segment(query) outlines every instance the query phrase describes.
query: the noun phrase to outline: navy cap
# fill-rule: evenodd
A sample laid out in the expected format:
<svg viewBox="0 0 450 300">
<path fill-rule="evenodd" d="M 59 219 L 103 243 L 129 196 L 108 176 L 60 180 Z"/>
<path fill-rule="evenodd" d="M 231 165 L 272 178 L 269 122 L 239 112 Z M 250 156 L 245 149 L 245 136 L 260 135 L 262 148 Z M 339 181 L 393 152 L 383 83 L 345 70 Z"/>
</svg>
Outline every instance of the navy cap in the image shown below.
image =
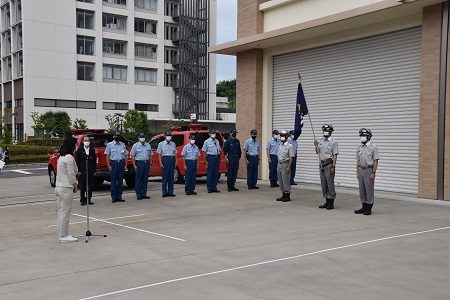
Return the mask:
<svg viewBox="0 0 450 300">
<path fill-rule="evenodd" d="M 291 135 L 295 134 L 295 132 L 296 131 L 292 130 L 290 131 L 289 132 L 290 136 Z"/>
<path fill-rule="evenodd" d="M 113 135 L 116 136 L 121 136 L 121 133 L 119 131 L 115 131 Z"/>
<path fill-rule="evenodd" d="M 257 133 L 258 135 L 257 130 L 253 129 L 253 131 L 252 129 L 250 133 L 253 134 L 257 135 Z"/>
<path fill-rule="evenodd" d="M 171 136 L 172 135 L 170 131 L 166 131 L 165 134 L 165 136 Z"/>
<path fill-rule="evenodd" d="M 279 133 L 279 131 L 277 130 L 273 130 L 272 134 L 274 135 L 278 135 Z"/>
<path fill-rule="evenodd" d="M 195 140 L 196 139 L 196 135 L 194 134 L 190 134 L 189 139 Z"/>
<path fill-rule="evenodd" d="M 230 130 L 230 133 L 238 133 L 238 131 L 234 128 Z"/>
<path fill-rule="evenodd" d="M 144 132 L 140 132 L 138 136 L 139 138 L 144 137 L 145 137 L 145 133 Z"/>
<path fill-rule="evenodd" d="M 210 129 L 209 132 L 211 134 L 215 134 L 216 132 L 216 130 L 212 129 Z"/>
</svg>

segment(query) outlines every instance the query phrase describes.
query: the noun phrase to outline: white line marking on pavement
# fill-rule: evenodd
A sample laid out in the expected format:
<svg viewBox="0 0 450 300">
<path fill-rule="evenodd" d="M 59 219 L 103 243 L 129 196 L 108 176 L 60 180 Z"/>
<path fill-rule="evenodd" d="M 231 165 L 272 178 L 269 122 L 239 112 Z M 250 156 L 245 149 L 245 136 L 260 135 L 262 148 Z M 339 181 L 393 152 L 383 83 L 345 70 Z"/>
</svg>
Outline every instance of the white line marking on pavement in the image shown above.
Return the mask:
<svg viewBox="0 0 450 300">
<path fill-rule="evenodd" d="M 123 219 L 126 218 L 137 217 L 145 215 L 146 214 L 140 214 L 138 215 L 132 215 L 128 216 L 114 217 L 110 218 L 102 219 L 102 221 L 107 220 Z M 85 223 L 88 221 L 80 221 L 82 222 L 77 222 L 69 223 L 70 225 L 77 224 Z M 49 225 L 46 227 L 54 227 L 59 226 L 56 224 L 54 225 Z M 99 222 L 96 220 L 92 220 L 92 222 Z"/>
<path fill-rule="evenodd" d="M 29 175 L 34 173 L 32 173 L 27 171 L 21 170 L 11 170 L 9 171 L 13 172 Z"/>
<path fill-rule="evenodd" d="M 111 222 L 103 220 L 90 217 L 92 220 L 101 222 L 113 225 L 130 229 L 138 231 L 155 235 L 172 239 L 185 242 L 186 240 L 170 236 L 145 230 L 128 226 Z M 81 215 L 77 214 L 72 214 L 72 215 L 86 218 L 88 217 Z"/>
<path fill-rule="evenodd" d="M 342 249 L 363 245 L 387 240 L 404 237 L 427 233 L 444 230 L 450 229 L 450 227 L 444 227 L 440 228 L 423 231 L 400 235 L 393 236 L 356 243 L 343 246 L 335 247 L 326 249 L 303 254 L 282 258 L 261 262 L 227 269 L 185 277 L 155 283 L 132 288 L 117 291 L 103 294 L 80 299 L 81 300 L 87 300 L 99 298 L 118 294 L 137 290 L 165 284 L 187 280 L 196 278 L 209 276 L 228 272 L 272 263 L 310 256 Z"/>
</svg>

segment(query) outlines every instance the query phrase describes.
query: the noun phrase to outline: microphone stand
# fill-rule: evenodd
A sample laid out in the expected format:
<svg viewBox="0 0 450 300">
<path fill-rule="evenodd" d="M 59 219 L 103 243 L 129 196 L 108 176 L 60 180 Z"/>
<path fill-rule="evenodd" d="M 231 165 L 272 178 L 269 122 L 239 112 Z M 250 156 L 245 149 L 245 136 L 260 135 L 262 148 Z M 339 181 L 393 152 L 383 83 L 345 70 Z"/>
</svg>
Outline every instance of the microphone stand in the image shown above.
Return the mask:
<svg viewBox="0 0 450 300">
<path fill-rule="evenodd" d="M 90 223 L 89 210 L 91 199 L 89 199 L 89 190 L 90 192 L 89 183 L 89 170 L 88 166 L 89 154 L 88 156 L 87 154 L 85 163 L 86 171 L 86 192 L 87 206 L 86 204 L 87 210 L 87 230 L 85 235 L 83 236 L 78 236 L 81 237 L 86 237 L 85 243 L 88 243 L 89 239 L 89 237 L 93 236 L 106 237 L 108 236 L 106 235 L 96 235 L 91 233 L 90 228 Z"/>
</svg>

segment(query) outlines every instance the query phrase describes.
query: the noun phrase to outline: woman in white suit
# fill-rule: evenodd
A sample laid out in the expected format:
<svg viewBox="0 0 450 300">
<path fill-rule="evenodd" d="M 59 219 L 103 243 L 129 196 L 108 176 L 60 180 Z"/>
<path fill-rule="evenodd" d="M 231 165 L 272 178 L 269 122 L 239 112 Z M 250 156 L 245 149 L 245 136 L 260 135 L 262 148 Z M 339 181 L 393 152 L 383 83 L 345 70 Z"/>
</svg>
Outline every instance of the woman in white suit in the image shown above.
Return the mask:
<svg viewBox="0 0 450 300">
<path fill-rule="evenodd" d="M 64 141 L 62 146 L 59 151 L 60 155 L 57 165 L 57 170 L 55 194 L 57 196 L 58 210 L 58 230 L 59 242 L 63 243 L 70 242 L 75 242 L 79 240 L 68 233 L 69 221 L 74 195 L 77 191 L 77 182 L 76 178 L 77 170 L 77 166 L 73 155 L 76 150 L 76 145 L 77 139 L 72 137 L 68 137 Z"/>
</svg>

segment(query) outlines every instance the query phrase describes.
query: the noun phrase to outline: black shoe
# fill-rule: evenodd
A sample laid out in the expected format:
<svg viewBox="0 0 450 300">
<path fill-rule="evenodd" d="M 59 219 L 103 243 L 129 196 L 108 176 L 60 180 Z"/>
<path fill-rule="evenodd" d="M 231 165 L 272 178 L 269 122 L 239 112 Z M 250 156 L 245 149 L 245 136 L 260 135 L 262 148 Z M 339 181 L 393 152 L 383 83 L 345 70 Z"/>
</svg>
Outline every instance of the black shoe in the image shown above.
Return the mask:
<svg viewBox="0 0 450 300">
<path fill-rule="evenodd" d="M 279 187 L 279 185 L 276 181 L 274 187 Z"/>
<path fill-rule="evenodd" d="M 326 197 L 326 202 L 324 204 L 319 206 L 319 208 L 327 208 L 329 203 L 329 199 L 327 198 Z"/>
<path fill-rule="evenodd" d="M 287 202 L 291 201 L 290 197 L 290 193 L 285 193 L 286 196 L 285 197 L 282 201 L 283 202 Z"/>
<path fill-rule="evenodd" d="M 252 187 L 248 187 L 248 190 L 252 190 Z"/>
<path fill-rule="evenodd" d="M 196 194 L 198 193 L 194 192 L 189 193 L 192 195 L 198 195 Z"/>
<path fill-rule="evenodd" d="M 212 190 L 208 190 L 208 193 L 213 193 L 213 191 Z"/>
<path fill-rule="evenodd" d="M 239 191 L 239 189 L 237 189 L 233 184 L 232 189 L 232 191 Z"/>
<path fill-rule="evenodd" d="M 167 195 L 162 195 L 163 198 L 167 197 Z"/>
<path fill-rule="evenodd" d="M 186 193 L 186 195 L 191 195 L 191 193 Z"/>
<path fill-rule="evenodd" d="M 115 199 L 114 199 L 110 202 L 115 203 L 118 201 Z"/>
<path fill-rule="evenodd" d="M 218 190 L 213 190 L 212 192 L 216 193 L 220 193 L 220 191 Z"/>
<path fill-rule="evenodd" d="M 334 199 L 327 199 L 329 200 L 328 207 L 325 209 L 330 210 L 334 209 Z"/>
<path fill-rule="evenodd" d="M 357 214 L 363 214 L 366 210 L 367 205 L 366 203 L 362 203 L 362 207 L 358 210 L 355 210 L 354 213 Z"/>
<path fill-rule="evenodd" d="M 233 191 L 232 187 L 230 183 L 227 183 L 227 190 L 228 192 L 232 192 Z"/>
<path fill-rule="evenodd" d="M 120 202 L 124 202 L 126 201 L 122 199 L 118 199 L 115 201 Z"/>
<path fill-rule="evenodd" d="M 140 198 L 145 199 L 149 199 L 152 197 L 148 196 L 143 196 Z"/>
<path fill-rule="evenodd" d="M 286 195 L 287 194 L 283 193 L 282 197 L 277 198 L 276 201 L 283 201 L 285 199 Z"/>
<path fill-rule="evenodd" d="M 373 204 L 367 204 L 366 208 L 364 212 L 364 215 L 371 215 L 371 211 L 373 206 Z"/>
<path fill-rule="evenodd" d="M 137 197 L 137 200 L 142 200 L 142 197 Z"/>
<path fill-rule="evenodd" d="M 275 183 L 272 179 L 270 182 L 270 187 L 273 188 L 275 187 Z"/>
<path fill-rule="evenodd" d="M 174 194 L 169 194 L 166 196 L 171 197 L 176 197 L 176 195 Z"/>
<path fill-rule="evenodd" d="M 88 203 L 84 202 L 80 202 L 81 207 L 82 206 L 84 206 Z"/>
<path fill-rule="evenodd" d="M 253 186 L 252 189 L 259 189 L 259 187 L 257 186 Z"/>
<path fill-rule="evenodd" d="M 297 183 L 296 182 L 292 182 L 291 185 L 297 185 Z"/>
<path fill-rule="evenodd" d="M 89 205 L 93 205 L 95 204 L 91 201 L 89 201 Z"/>
</svg>

